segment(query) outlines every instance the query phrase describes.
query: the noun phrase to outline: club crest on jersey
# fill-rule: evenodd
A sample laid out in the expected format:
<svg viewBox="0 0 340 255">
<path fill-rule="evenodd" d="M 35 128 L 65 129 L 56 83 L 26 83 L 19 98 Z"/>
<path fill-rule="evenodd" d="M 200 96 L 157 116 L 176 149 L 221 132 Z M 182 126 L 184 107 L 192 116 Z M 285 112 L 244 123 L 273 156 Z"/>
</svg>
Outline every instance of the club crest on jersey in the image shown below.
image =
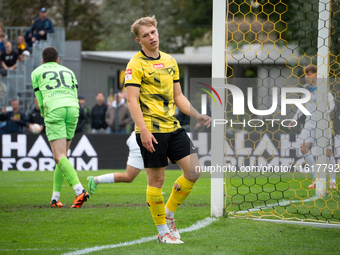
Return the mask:
<svg viewBox="0 0 340 255">
<path fill-rule="evenodd" d="M 132 69 L 127 69 L 125 73 L 125 80 L 132 80 Z"/>
<path fill-rule="evenodd" d="M 173 76 L 175 74 L 175 70 L 173 68 L 169 68 L 167 69 L 169 74 L 169 75 Z"/>
<path fill-rule="evenodd" d="M 153 65 L 155 69 L 164 68 L 165 67 L 164 63 L 159 63 L 161 64 L 153 64 Z"/>
</svg>

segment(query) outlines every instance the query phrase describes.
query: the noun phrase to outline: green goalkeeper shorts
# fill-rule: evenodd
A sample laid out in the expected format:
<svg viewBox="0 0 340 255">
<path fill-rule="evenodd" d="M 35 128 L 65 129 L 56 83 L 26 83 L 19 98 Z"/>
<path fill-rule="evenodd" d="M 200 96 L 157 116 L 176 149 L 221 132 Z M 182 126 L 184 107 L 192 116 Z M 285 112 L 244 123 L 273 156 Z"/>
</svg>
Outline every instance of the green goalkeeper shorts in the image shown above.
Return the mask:
<svg viewBox="0 0 340 255">
<path fill-rule="evenodd" d="M 46 131 L 46 135 L 49 141 L 66 138 L 69 142 L 74 136 L 75 130 L 77 125 L 79 113 L 79 108 L 73 107 L 60 107 L 50 112 L 44 119 Z"/>
</svg>

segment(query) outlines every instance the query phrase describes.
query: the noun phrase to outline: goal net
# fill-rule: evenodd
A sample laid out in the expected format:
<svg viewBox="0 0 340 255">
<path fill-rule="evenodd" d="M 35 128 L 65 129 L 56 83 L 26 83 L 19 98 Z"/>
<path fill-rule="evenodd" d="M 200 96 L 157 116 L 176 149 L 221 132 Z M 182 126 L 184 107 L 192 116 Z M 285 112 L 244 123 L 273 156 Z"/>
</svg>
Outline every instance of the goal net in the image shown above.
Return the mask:
<svg viewBox="0 0 340 255">
<path fill-rule="evenodd" d="M 211 141 L 211 212 L 215 217 L 224 214 L 236 217 L 254 217 L 304 220 L 340 223 L 340 196 L 337 176 L 340 160 L 339 126 L 340 106 L 339 86 L 340 56 L 340 3 L 335 0 L 298 0 L 292 1 L 270 0 L 237 0 L 219 1 L 215 0 L 213 8 L 213 61 L 211 85 L 216 92 L 202 96 L 202 109 L 205 102 L 209 105 L 210 99 L 219 96 L 222 102 L 211 102 L 212 116 Z"/>
</svg>

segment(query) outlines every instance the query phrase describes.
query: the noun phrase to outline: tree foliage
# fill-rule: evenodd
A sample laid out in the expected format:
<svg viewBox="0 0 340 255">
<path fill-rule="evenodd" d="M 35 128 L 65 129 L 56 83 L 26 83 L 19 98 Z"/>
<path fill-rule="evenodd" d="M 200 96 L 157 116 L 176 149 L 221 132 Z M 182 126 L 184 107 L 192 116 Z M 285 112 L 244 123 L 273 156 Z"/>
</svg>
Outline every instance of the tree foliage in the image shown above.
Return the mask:
<svg viewBox="0 0 340 255">
<path fill-rule="evenodd" d="M 101 50 L 136 50 L 140 49 L 140 45 L 135 42 L 135 37 L 130 30 L 134 21 L 143 16 L 151 16 L 155 15 L 158 22 L 158 26 L 160 37 L 160 49 L 169 52 L 179 52 L 186 46 L 191 45 L 196 40 L 203 37 L 207 32 L 211 30 L 212 18 L 212 0 L 166 0 L 162 1 L 146 0 L 142 1 L 132 0 L 121 1 L 117 0 L 107 0 L 103 4 L 101 14 L 102 24 L 104 28 L 104 32 L 101 37 L 101 42 L 97 45 L 96 49 Z"/>
<path fill-rule="evenodd" d="M 83 45 L 83 50 L 94 50 L 96 45 L 99 41 L 100 36 L 102 31 L 102 27 L 100 21 L 100 15 L 98 1 L 86 0 L 78 1 L 80 0 L 54 0 L 54 6 L 55 6 L 51 12 L 55 18 L 56 23 L 61 26 L 65 27 L 67 40 L 81 40 Z"/>
<path fill-rule="evenodd" d="M 60 26 L 65 27 L 67 40 L 81 40 L 83 45 L 83 50 L 93 50 L 95 46 L 99 41 L 99 36 L 101 33 L 101 27 L 98 1 L 86 0 L 32 0 L 28 1 L 16 0 L 0 0 L 0 21 L 4 23 L 5 26 L 30 26 L 32 20 L 38 17 L 39 8 L 44 7 L 48 9 L 48 14 L 55 26 Z"/>
<path fill-rule="evenodd" d="M 170 52 L 177 52 L 183 50 L 184 47 L 194 43 L 198 45 L 211 44 L 212 4 L 212 0 L 166 0 L 162 1 L 146 0 L 142 1 L 132 0 L 104 0 L 100 1 L 88 0 L 32 0 L 28 1 L 16 0 L 0 0 L 0 21 L 7 26 L 30 26 L 32 20 L 38 17 L 38 12 L 41 7 L 47 7 L 49 15 L 55 26 L 61 26 L 65 27 L 67 40 L 81 40 L 83 45 L 83 50 L 136 50 L 140 49 L 139 44 L 135 42 L 134 37 L 130 30 L 132 23 L 137 19 L 144 16 L 155 15 L 158 21 L 158 25 L 161 41 L 160 49 Z"/>
<path fill-rule="evenodd" d="M 0 0 L 0 21 L 4 23 L 5 26 L 30 26 L 32 20 L 38 16 L 38 12 L 41 7 L 44 6 L 47 8 L 51 6 L 46 1 L 36 0 L 25 1 L 15 0 Z"/>
</svg>

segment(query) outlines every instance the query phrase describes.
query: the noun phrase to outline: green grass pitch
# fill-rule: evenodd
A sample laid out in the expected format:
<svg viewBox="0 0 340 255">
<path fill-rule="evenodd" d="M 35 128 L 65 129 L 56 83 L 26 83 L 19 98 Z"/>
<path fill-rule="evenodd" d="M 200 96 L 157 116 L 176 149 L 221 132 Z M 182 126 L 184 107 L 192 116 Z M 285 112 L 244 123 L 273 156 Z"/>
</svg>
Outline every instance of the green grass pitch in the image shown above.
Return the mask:
<svg viewBox="0 0 340 255">
<path fill-rule="evenodd" d="M 81 209 L 70 209 L 74 196 L 73 190 L 64 182 L 61 198 L 64 208 L 49 208 L 49 202 L 51 197 L 53 172 L 28 172 L 10 171 L 0 173 L 0 254 L 62 254 L 96 246 L 111 245 L 156 235 L 157 232 L 146 203 L 146 178 L 144 170 L 131 184 L 102 184 L 88 202 L 84 203 Z M 225 254 L 337 254 L 339 250 L 339 243 L 340 229 L 333 229 L 317 228 L 305 226 L 259 222 L 243 219 L 233 219 L 222 217 L 207 227 L 199 230 L 182 234 L 182 240 L 186 243 L 179 247 L 175 245 L 158 244 L 156 240 L 144 243 L 122 247 L 100 250 L 89 254 Z M 176 213 L 177 225 L 179 229 L 190 226 L 210 215 L 210 178 L 201 178 L 188 198 L 179 208 Z M 163 189 L 165 202 L 169 196 L 173 183 L 181 173 L 177 171 L 166 171 L 166 181 Z M 112 172 L 107 170 L 94 172 L 80 171 L 78 175 L 83 185 L 87 186 L 86 179 L 87 175 L 98 175 Z"/>
</svg>

